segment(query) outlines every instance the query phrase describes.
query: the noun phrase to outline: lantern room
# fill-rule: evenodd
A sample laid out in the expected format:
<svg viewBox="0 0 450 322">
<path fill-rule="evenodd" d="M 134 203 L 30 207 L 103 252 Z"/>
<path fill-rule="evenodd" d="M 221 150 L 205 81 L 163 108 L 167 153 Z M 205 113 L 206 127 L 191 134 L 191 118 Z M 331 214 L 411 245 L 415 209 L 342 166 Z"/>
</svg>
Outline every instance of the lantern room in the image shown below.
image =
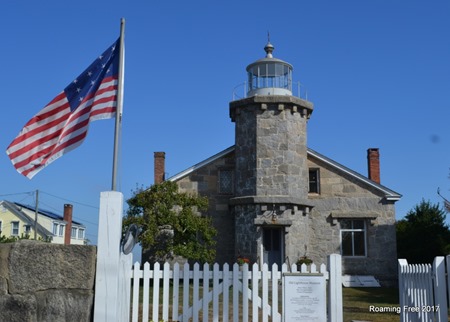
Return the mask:
<svg viewBox="0 0 450 322">
<path fill-rule="evenodd" d="M 248 90 L 247 95 L 248 97 L 256 95 L 292 95 L 292 72 L 293 68 L 290 64 L 279 59 L 273 58 L 272 53 L 274 49 L 273 45 L 269 41 L 264 48 L 266 52 L 266 57 L 258 60 L 247 66 L 248 82 Z"/>
</svg>

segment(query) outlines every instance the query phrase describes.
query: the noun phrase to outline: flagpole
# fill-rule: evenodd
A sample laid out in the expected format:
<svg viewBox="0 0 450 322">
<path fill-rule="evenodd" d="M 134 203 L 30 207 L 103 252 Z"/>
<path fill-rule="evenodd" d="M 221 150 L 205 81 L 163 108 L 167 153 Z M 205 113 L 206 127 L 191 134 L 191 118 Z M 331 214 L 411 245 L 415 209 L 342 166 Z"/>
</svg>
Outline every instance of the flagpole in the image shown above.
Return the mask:
<svg viewBox="0 0 450 322">
<path fill-rule="evenodd" d="M 121 126 L 123 106 L 124 69 L 124 42 L 125 20 L 124 18 L 121 18 L 120 39 L 120 54 L 119 59 L 118 82 L 117 105 L 116 109 L 115 128 L 114 141 L 113 162 L 112 179 L 112 183 L 111 190 L 116 192 L 117 188 L 117 179 L 119 156 L 121 133 Z"/>
</svg>

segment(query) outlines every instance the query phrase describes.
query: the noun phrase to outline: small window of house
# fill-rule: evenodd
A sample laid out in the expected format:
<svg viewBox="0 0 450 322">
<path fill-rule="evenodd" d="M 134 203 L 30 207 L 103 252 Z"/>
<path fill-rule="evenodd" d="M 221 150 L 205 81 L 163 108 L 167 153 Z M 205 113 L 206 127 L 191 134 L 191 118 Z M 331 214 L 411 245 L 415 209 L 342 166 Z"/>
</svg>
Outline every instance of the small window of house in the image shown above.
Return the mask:
<svg viewBox="0 0 450 322">
<path fill-rule="evenodd" d="M 85 231 L 85 230 L 80 228 L 78 231 L 78 239 L 84 239 Z"/>
<path fill-rule="evenodd" d="M 14 236 L 18 236 L 19 234 L 19 223 L 18 221 L 15 221 L 11 222 L 11 235 Z"/>
<path fill-rule="evenodd" d="M 54 222 L 53 225 L 53 235 L 58 236 L 62 236 L 64 235 L 64 231 L 65 225 L 59 224 L 61 223 Z"/>
<path fill-rule="evenodd" d="M 320 193 L 320 188 L 319 173 L 319 169 L 315 168 L 316 169 L 309 169 L 309 193 Z"/>
<path fill-rule="evenodd" d="M 233 171 L 231 170 L 227 170 L 221 169 L 223 170 L 219 170 L 219 193 L 224 194 L 232 194 L 233 192 Z"/>
<path fill-rule="evenodd" d="M 349 219 L 345 219 L 340 221 L 341 252 L 342 256 L 366 256 L 366 225 L 365 220 L 360 219 L 356 220 Z"/>
<path fill-rule="evenodd" d="M 72 227 L 71 230 L 71 238 L 77 238 L 77 229 L 76 227 Z"/>
<path fill-rule="evenodd" d="M 25 225 L 24 226 L 24 230 L 26 235 L 30 235 L 31 231 L 31 225 L 27 225 L 29 224 Z"/>
</svg>

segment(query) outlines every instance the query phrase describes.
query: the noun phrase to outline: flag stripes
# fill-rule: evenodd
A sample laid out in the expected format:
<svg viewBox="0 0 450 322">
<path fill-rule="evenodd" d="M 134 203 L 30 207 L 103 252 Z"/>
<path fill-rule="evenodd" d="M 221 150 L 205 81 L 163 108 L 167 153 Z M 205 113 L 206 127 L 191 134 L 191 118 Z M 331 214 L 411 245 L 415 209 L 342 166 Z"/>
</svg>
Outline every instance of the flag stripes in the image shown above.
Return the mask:
<svg viewBox="0 0 450 322">
<path fill-rule="evenodd" d="M 59 157 L 80 145 L 86 137 L 90 122 L 95 120 L 112 118 L 116 115 L 118 84 L 118 68 L 119 54 L 116 50 L 119 41 L 106 51 L 77 78 L 83 80 L 83 84 L 76 79 L 28 122 L 9 146 L 6 152 L 17 171 L 31 179 L 37 173 Z M 70 96 L 72 101 L 67 100 Z"/>
</svg>

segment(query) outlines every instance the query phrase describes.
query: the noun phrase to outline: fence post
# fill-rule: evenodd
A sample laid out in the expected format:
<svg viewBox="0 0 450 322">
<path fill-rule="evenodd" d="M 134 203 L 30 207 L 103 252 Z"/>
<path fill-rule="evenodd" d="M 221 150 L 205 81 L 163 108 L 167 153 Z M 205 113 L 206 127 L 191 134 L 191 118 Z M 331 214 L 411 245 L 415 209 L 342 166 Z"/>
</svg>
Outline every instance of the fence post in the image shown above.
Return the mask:
<svg viewBox="0 0 450 322">
<path fill-rule="evenodd" d="M 433 309 L 438 308 L 437 313 L 437 317 L 439 322 L 448 322 L 447 309 L 447 298 L 446 289 L 445 266 L 444 257 L 439 256 L 434 259 L 433 263 L 434 283 L 434 295 L 435 301 Z"/>
<path fill-rule="evenodd" d="M 407 267 L 408 264 L 406 259 L 398 259 L 398 273 L 399 291 L 399 295 L 400 317 L 400 321 L 406 321 L 406 314 L 403 309 L 407 304 L 406 299 L 406 294 L 407 290 L 404 283 L 404 271 Z"/>
<path fill-rule="evenodd" d="M 328 268 L 329 272 L 328 291 L 328 322 L 343 322 L 343 310 L 342 287 L 342 270 L 341 255 L 337 254 L 332 254 L 328 256 Z"/>
<path fill-rule="evenodd" d="M 119 297 L 118 304 L 118 315 L 121 321 L 130 321 L 131 297 L 131 277 L 132 269 L 133 254 L 131 253 L 127 255 L 121 252 L 120 255 L 118 290 Z"/>
<path fill-rule="evenodd" d="M 448 255 L 447 254 L 446 259 L 447 275 L 450 273 L 450 255 Z M 450 278 L 447 278 L 447 289 L 450 290 Z M 448 300 L 447 305 L 450 306 L 450 296 L 448 296 Z"/>
<path fill-rule="evenodd" d="M 118 303 L 120 260 L 120 242 L 122 230 L 123 197 L 122 193 L 114 191 L 109 191 L 105 192 L 101 192 L 100 199 L 99 220 L 97 254 L 96 276 L 95 289 L 94 312 L 94 322 L 120 322 L 120 314 L 118 314 L 119 303 Z"/>
</svg>

